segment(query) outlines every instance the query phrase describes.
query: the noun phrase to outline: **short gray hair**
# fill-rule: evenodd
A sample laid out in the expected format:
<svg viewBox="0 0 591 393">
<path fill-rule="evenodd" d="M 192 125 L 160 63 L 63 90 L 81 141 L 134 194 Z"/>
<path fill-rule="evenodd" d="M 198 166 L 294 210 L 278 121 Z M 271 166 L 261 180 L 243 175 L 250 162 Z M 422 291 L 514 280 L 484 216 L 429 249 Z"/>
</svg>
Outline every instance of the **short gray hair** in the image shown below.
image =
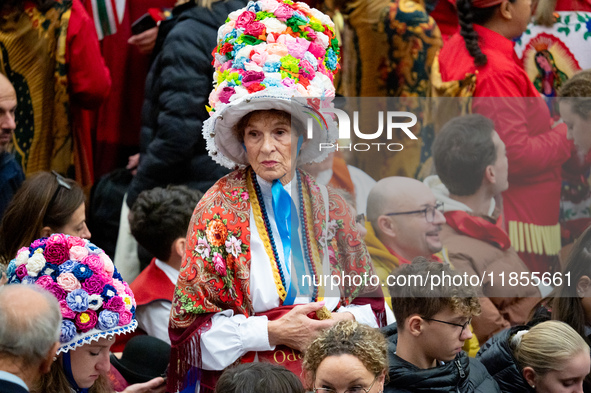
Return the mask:
<svg viewBox="0 0 591 393">
<path fill-rule="evenodd" d="M 25 366 L 30 366 L 38 364 L 45 358 L 52 347 L 60 338 L 61 325 L 62 317 L 58 301 L 51 293 L 36 285 L 17 284 L 0 287 L 0 336 L 0 357 L 14 357 L 22 360 Z M 38 307 L 27 308 L 23 306 L 25 302 L 32 302 L 31 295 L 30 291 L 36 292 L 44 298 L 46 303 L 38 302 Z"/>
</svg>

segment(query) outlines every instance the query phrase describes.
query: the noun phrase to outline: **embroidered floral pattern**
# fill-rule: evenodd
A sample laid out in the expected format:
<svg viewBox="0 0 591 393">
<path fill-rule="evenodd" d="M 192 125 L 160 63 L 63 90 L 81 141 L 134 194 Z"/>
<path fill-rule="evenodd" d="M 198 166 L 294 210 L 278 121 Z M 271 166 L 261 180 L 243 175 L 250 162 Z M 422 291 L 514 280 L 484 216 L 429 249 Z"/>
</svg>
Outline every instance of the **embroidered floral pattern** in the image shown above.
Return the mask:
<svg viewBox="0 0 591 393">
<path fill-rule="evenodd" d="M 242 192 L 246 184 L 245 170 L 235 171 L 218 181 L 204 196 L 199 203 L 191 221 L 186 254 L 180 272 L 172 308 L 171 325 L 179 328 L 189 326 L 198 314 L 217 312 L 228 309 L 247 316 L 252 314 L 249 285 L 250 271 L 250 204 L 248 198 L 242 199 Z M 329 190 L 330 219 L 327 228 L 330 236 L 328 250 L 333 269 L 332 274 L 361 274 L 372 271 L 367 251 L 357 232 L 352 229 L 355 225 L 344 200 Z M 323 200 L 320 190 L 311 177 L 302 173 L 302 180 L 305 185 L 305 192 L 309 192 L 307 211 L 312 222 L 311 233 L 315 239 L 320 239 L 327 224 Z M 206 233 L 212 221 L 216 221 L 217 232 L 227 235 L 220 247 L 213 245 Z M 372 288 L 357 287 L 343 289 L 342 304 L 348 304 L 356 297 Z M 313 254 L 321 262 L 325 248 L 314 240 Z M 220 239 L 214 238 L 217 245 Z M 218 226 L 220 222 L 225 229 Z"/>
</svg>

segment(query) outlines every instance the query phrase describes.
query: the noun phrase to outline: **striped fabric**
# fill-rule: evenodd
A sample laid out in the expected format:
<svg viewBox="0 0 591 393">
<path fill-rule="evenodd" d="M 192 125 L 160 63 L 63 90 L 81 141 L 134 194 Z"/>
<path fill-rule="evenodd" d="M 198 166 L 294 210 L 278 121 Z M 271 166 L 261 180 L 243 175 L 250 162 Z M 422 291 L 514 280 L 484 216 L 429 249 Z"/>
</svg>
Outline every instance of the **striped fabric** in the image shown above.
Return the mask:
<svg viewBox="0 0 591 393">
<path fill-rule="evenodd" d="M 95 26 L 99 40 L 101 40 L 106 36 L 116 33 L 117 29 L 123 18 L 125 7 L 125 0 L 89 0 L 89 6 L 86 7 L 94 21 Z"/>
</svg>

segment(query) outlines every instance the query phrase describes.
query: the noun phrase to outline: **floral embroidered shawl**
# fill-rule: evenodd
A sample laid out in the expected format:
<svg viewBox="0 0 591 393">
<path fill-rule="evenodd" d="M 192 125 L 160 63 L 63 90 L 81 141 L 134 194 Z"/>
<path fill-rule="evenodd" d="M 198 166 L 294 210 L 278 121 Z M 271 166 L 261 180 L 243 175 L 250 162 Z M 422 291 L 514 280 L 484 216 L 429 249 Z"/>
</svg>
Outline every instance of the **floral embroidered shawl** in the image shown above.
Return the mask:
<svg viewBox="0 0 591 393">
<path fill-rule="evenodd" d="M 254 176 L 251 168 L 236 170 L 218 181 L 201 199 L 195 210 L 189 226 L 186 252 L 178 279 L 171 311 L 170 331 L 172 346 L 169 388 L 178 390 L 192 365 L 200 365 L 200 343 L 199 336 L 209 328 L 211 315 L 230 308 L 236 314 L 250 316 L 254 314 L 250 293 L 250 204 L 247 182 L 248 171 Z M 357 275 L 372 274 L 372 268 L 367 250 L 355 226 L 354 219 L 342 197 L 329 188 L 329 215 L 330 223 L 336 222 L 338 227 L 328 247 L 333 274 Z M 319 187 L 309 175 L 300 171 L 302 183 L 310 192 L 310 200 L 314 226 L 313 231 L 319 244 L 318 253 L 322 259 L 324 251 L 320 244 L 326 221 L 325 205 Z M 384 319 L 383 298 L 367 298 L 381 293 L 380 288 L 362 287 L 341 288 L 341 305 L 358 304 L 371 304 L 379 320 Z M 365 296 L 365 301 L 355 302 L 360 296 Z"/>
</svg>

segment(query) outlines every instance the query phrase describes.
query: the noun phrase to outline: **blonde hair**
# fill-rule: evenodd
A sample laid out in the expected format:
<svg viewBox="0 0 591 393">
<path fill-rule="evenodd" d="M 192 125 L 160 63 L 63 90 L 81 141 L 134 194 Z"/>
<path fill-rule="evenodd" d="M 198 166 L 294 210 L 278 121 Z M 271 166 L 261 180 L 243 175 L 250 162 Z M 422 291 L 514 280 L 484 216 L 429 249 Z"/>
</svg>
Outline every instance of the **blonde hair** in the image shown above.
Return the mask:
<svg viewBox="0 0 591 393">
<path fill-rule="evenodd" d="M 534 15 L 534 19 L 537 24 L 547 27 L 552 27 L 555 22 L 554 12 L 557 4 L 557 0 L 538 0 L 534 2 L 533 7 L 535 10 Z"/>
<path fill-rule="evenodd" d="M 309 372 L 315 377 L 317 369 L 324 359 L 331 356 L 349 355 L 356 356 L 367 369 L 376 376 L 388 369 L 387 344 L 386 339 L 379 330 L 359 323 L 355 321 L 340 321 L 331 328 L 322 333 L 317 339 L 315 339 L 305 352 L 303 363 L 303 368 Z"/>
<path fill-rule="evenodd" d="M 559 91 L 559 102 L 567 102 L 572 104 L 572 111 L 582 118 L 587 120 L 591 118 L 591 69 L 587 69 L 579 72 L 574 75 L 563 84 Z"/>
<path fill-rule="evenodd" d="M 564 367 L 564 363 L 580 353 L 584 353 L 589 356 L 590 348 L 582 337 L 572 328 L 564 322 L 550 320 L 543 322 L 531 328 L 527 333 L 514 335 L 511 341 L 514 356 L 521 369 L 525 367 L 531 367 L 539 375 L 543 375 L 552 370 L 561 371 Z"/>
</svg>

